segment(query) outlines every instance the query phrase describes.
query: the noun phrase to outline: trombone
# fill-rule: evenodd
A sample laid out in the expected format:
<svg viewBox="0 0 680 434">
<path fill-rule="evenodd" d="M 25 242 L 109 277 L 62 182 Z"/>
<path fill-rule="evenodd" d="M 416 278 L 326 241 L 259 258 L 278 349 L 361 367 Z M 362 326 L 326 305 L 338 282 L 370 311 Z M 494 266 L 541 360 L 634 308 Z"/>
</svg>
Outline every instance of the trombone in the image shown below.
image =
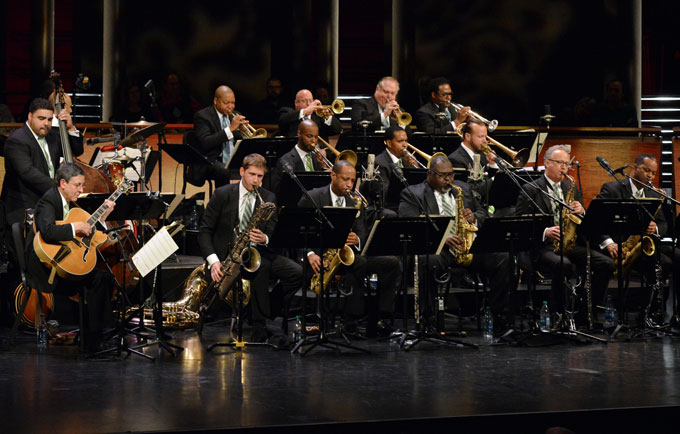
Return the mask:
<svg viewBox="0 0 680 434">
<path fill-rule="evenodd" d="M 415 158 L 415 156 L 406 149 L 403 151 L 406 156 L 416 161 L 418 165 L 422 168 L 429 169 L 432 159 L 436 157 L 440 157 L 448 158 L 447 155 L 441 152 L 438 152 L 432 155 L 430 155 L 420 150 L 414 146 L 407 142 L 407 147 L 411 149 L 416 153 L 422 157 L 427 161 L 427 165 L 423 164 Z"/>
<path fill-rule="evenodd" d="M 322 105 L 316 108 L 315 113 L 320 117 L 326 119 L 329 117 L 328 110 L 332 111 L 334 114 L 338 115 L 344 112 L 345 108 L 345 104 L 343 100 L 336 99 L 329 105 Z"/>
<path fill-rule="evenodd" d="M 335 155 L 335 161 L 345 160 L 349 162 L 352 166 L 356 166 L 358 158 L 355 152 L 351 150 L 345 150 L 341 152 L 337 150 L 322 138 L 318 136 L 318 140 L 325 146 L 325 148 L 329 151 Z M 320 161 L 322 165 L 327 166 L 324 168 L 329 169 L 333 167 L 333 163 L 324 155 L 319 151 L 318 145 L 314 151 Z"/>
<path fill-rule="evenodd" d="M 490 121 L 484 117 L 474 111 L 470 110 L 468 113 L 469 116 L 474 118 L 486 124 L 489 132 L 493 132 L 498 126 L 498 121 L 494 119 Z M 455 102 L 450 102 L 450 105 L 459 111 L 464 107 L 460 104 L 454 103 Z"/>
<path fill-rule="evenodd" d="M 515 151 L 492 138 L 487 135 L 487 143 L 483 144 L 481 151 L 488 159 L 488 153 L 493 152 L 488 145 L 493 145 L 501 150 L 512 158 L 512 166 L 519 168 L 524 167 L 529 158 L 529 148 L 523 148 L 518 151 Z M 462 130 L 466 123 L 461 123 L 456 127 L 456 132 L 460 137 L 464 139 L 464 136 Z"/>
<path fill-rule="evenodd" d="M 266 129 L 262 128 L 256 128 L 249 124 L 241 123 L 239 126 L 239 130 L 244 138 L 248 139 L 259 138 L 267 138 L 267 133 Z M 230 121 L 233 119 L 234 114 L 241 114 L 233 111 L 228 114 L 231 116 Z"/>
</svg>

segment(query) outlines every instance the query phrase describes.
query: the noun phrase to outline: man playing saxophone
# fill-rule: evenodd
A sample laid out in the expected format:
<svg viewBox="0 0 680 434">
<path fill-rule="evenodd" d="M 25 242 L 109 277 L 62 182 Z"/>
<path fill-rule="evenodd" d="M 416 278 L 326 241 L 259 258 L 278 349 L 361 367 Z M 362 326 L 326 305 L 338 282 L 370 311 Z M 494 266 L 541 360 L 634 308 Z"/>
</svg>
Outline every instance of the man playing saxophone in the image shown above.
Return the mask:
<svg viewBox="0 0 680 434">
<path fill-rule="evenodd" d="M 329 185 L 310 190 L 309 197 L 320 207 L 328 206 L 357 208 L 358 212 L 345 244 L 354 250 L 354 262 L 349 266 L 342 265 L 339 270 L 339 274 L 344 274 L 353 292 L 347 297 L 345 312 L 346 320 L 350 326 L 354 326 L 357 320 L 363 316 L 365 311 L 364 305 L 365 277 L 376 272 L 378 279 L 378 333 L 388 335 L 391 331 L 390 323 L 393 316 L 394 308 L 395 291 L 400 285 L 401 269 L 401 263 L 398 258 L 391 256 L 363 256 L 359 255 L 368 235 L 366 223 L 366 208 L 362 205 L 360 199 L 351 194 L 356 180 L 356 170 L 347 160 L 340 160 L 335 163 L 330 173 L 331 181 Z M 307 258 L 312 269 L 317 274 L 321 272 L 322 264 L 321 252 L 312 251 L 307 253 Z M 310 208 L 314 205 L 304 195 L 297 206 Z"/>
<path fill-rule="evenodd" d="M 534 269 L 552 274 L 551 311 L 560 312 L 565 308 L 565 283 L 568 279 L 576 277 L 575 271 L 582 274 L 586 267 L 586 250 L 585 240 L 579 237 L 571 251 L 565 253 L 562 272 L 563 280 L 559 281 L 560 269 L 560 258 L 559 251 L 555 252 L 555 242 L 559 242 L 562 232 L 559 219 L 558 204 L 539 191 L 547 192 L 561 200 L 565 200 L 570 190 L 573 190 L 574 200 L 567 204 L 573 208 L 573 213 L 577 215 L 583 215 L 585 211 L 582 204 L 582 193 L 566 177 L 570 164 L 570 149 L 564 145 L 554 145 L 547 150 L 544 157 L 545 171 L 544 175 L 531 184 L 527 184 L 523 187 L 528 196 L 539 206 L 541 210 L 536 210 L 532 203 L 520 193 L 515 211 L 518 215 L 527 214 L 533 215 L 542 212 L 553 216 L 553 225 L 544 228 L 542 241 L 536 252 L 536 257 L 531 258 Z M 614 271 L 614 264 L 611 258 L 603 254 L 599 250 L 590 248 L 593 293 L 603 294 Z M 563 244 L 570 244 L 570 240 L 564 239 Z M 578 270 L 573 270 L 575 265 Z"/>
<path fill-rule="evenodd" d="M 241 181 L 235 184 L 229 184 L 216 189 L 207 206 L 200 225 L 198 239 L 201 252 L 207 263 L 206 277 L 218 282 L 224 278 L 221 268 L 221 263 L 230 253 L 237 235 L 247 226 L 251 218 L 255 218 L 262 202 L 275 203 L 274 194 L 260 187 L 267 167 L 265 158 L 259 154 L 250 154 L 244 158 L 240 171 Z M 273 231 L 276 223 L 276 216 L 263 223 L 263 228 L 253 228 L 249 234 L 250 241 L 261 253 L 261 265 L 251 282 L 252 296 L 249 305 L 252 327 L 250 342 L 263 342 L 268 336 L 265 321 L 271 314 L 269 294 L 269 277 L 281 279 L 284 297 L 294 293 L 302 284 L 302 267 L 288 258 L 276 254 L 267 248 L 269 236 Z"/>
<path fill-rule="evenodd" d="M 399 217 L 416 217 L 422 214 L 421 207 L 433 215 L 446 215 L 454 217 L 454 230 L 458 227 L 481 226 L 489 214 L 474 196 L 469 185 L 461 181 L 454 181 L 454 171 L 450 162 L 445 156 L 436 156 L 431 159 L 426 181 L 420 184 L 410 186 L 402 191 L 399 212 Z M 443 274 L 448 268 L 464 267 L 474 273 L 480 273 L 481 277 L 488 279 L 491 292 L 489 304 L 502 330 L 505 320 L 502 316 L 506 305 L 506 293 L 512 287 L 516 287 L 517 283 L 511 279 L 511 262 L 508 253 L 491 253 L 472 255 L 471 262 L 465 251 L 470 248 L 466 241 L 470 239 L 470 234 L 455 232 L 448 235 L 446 242 L 447 248 L 443 249 L 440 255 L 432 255 L 428 258 L 419 258 L 421 284 L 426 283 L 425 267 L 429 265 L 429 270 L 437 269 L 437 274 Z M 424 292 L 421 296 L 425 301 L 423 310 L 425 318 L 431 318 L 434 312 L 432 304 L 432 292 L 427 292 L 429 288 L 423 288 Z M 435 289 L 434 273 L 430 277 L 430 291 Z M 460 202 L 459 193 L 463 196 Z M 460 262 L 457 258 L 466 259 Z M 462 201 L 463 210 L 459 205 Z"/>
<path fill-rule="evenodd" d="M 609 199 L 650 198 L 662 198 L 653 185 L 658 169 L 658 163 L 655 157 L 650 154 L 643 153 L 636 157 L 629 176 L 633 179 L 616 180 L 603 184 L 597 197 Z M 628 268 L 633 267 L 645 275 L 648 282 L 656 281 L 655 270 L 656 255 L 649 256 L 642 253 L 636 259 L 623 261 Z M 660 206 L 653 219 L 645 230 L 645 235 L 655 237 L 665 237 L 669 231 L 664 211 Z M 669 246 L 661 247 L 659 260 L 661 261 L 663 279 L 665 280 L 672 270 L 672 256 L 675 255 L 676 264 L 680 264 L 679 249 L 673 249 Z M 609 235 L 604 235 L 598 240 L 600 249 L 614 260 L 618 260 L 618 245 Z M 624 258 L 629 254 L 635 244 L 641 241 L 639 234 L 633 234 L 631 239 L 632 243 L 627 242 L 622 246 Z M 677 277 L 672 280 L 677 284 Z"/>
</svg>

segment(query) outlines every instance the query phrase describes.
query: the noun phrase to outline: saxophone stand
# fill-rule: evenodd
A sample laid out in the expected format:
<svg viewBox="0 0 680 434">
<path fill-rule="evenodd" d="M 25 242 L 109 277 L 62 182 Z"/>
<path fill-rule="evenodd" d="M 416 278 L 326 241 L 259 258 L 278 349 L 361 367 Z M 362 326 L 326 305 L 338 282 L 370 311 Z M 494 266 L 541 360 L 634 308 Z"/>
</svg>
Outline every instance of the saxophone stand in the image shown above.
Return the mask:
<svg viewBox="0 0 680 434">
<path fill-rule="evenodd" d="M 210 352 L 215 348 L 222 347 L 230 347 L 236 350 L 242 350 L 248 347 L 259 347 L 266 346 L 276 348 L 276 346 L 268 342 L 247 342 L 243 340 L 243 324 L 245 316 L 244 305 L 244 293 L 243 288 L 244 280 L 248 281 L 249 285 L 254 273 L 247 272 L 242 264 L 240 267 L 240 274 L 241 278 L 237 278 L 234 282 L 230 290 L 234 292 L 236 298 L 235 308 L 236 306 L 235 317 L 237 328 L 237 335 L 236 339 L 230 342 L 220 342 L 212 344 L 208 347 L 207 351 Z"/>
</svg>

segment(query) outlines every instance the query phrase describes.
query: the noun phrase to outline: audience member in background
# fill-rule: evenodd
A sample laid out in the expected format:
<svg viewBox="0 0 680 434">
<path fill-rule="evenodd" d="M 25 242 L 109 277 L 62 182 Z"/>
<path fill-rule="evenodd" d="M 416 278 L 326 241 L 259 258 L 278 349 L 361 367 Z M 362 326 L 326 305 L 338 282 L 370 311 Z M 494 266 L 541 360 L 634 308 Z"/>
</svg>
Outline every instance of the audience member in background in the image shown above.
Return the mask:
<svg viewBox="0 0 680 434">
<path fill-rule="evenodd" d="M 146 94 L 138 84 L 133 82 L 126 87 L 125 91 L 121 92 L 120 103 L 116 110 L 112 119 L 118 122 L 126 122 L 128 123 L 140 121 L 142 117 L 147 121 L 154 121 L 156 118 L 150 108 Z"/>
<path fill-rule="evenodd" d="M 168 75 L 163 87 L 159 103 L 159 108 L 162 119 L 160 120 L 173 124 L 189 124 L 193 122 L 193 117 L 196 112 L 201 109 L 201 105 L 190 95 L 188 90 L 183 86 L 179 77 L 177 74 L 172 73 Z"/>
<path fill-rule="evenodd" d="M 282 96 L 283 88 L 282 82 L 279 78 L 271 77 L 267 80 L 266 87 L 266 98 L 256 103 L 253 107 L 252 114 L 249 115 L 253 123 L 262 124 L 276 124 L 279 119 L 279 110 L 283 107 L 284 99 Z"/>
<path fill-rule="evenodd" d="M 624 127 L 639 128 L 637 113 L 637 108 L 624 99 L 623 85 L 621 81 L 617 79 L 613 79 L 606 84 L 604 101 L 596 107 L 593 117 L 593 125 L 600 127 Z"/>
</svg>

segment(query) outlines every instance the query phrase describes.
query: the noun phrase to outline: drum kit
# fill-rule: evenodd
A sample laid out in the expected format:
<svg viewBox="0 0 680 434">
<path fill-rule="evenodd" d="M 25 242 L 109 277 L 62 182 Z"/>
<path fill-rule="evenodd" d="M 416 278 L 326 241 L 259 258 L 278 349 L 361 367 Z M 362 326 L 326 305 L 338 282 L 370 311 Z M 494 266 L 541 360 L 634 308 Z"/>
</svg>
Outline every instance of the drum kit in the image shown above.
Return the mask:
<svg viewBox="0 0 680 434">
<path fill-rule="evenodd" d="M 132 128 L 132 133 L 126 135 L 122 140 L 118 140 L 118 134 L 111 136 L 111 141 L 97 141 L 102 145 L 99 150 L 100 157 L 97 158 L 95 167 L 110 179 L 117 188 L 126 178 L 132 181 L 138 181 L 144 177 L 144 163 L 148 155 L 145 139 L 150 136 L 162 132 L 166 124 L 165 122 L 155 123 L 142 120 L 134 123 L 111 123 L 115 126 L 122 126 L 125 132 Z M 127 168 L 131 169 L 126 175 Z"/>
</svg>

